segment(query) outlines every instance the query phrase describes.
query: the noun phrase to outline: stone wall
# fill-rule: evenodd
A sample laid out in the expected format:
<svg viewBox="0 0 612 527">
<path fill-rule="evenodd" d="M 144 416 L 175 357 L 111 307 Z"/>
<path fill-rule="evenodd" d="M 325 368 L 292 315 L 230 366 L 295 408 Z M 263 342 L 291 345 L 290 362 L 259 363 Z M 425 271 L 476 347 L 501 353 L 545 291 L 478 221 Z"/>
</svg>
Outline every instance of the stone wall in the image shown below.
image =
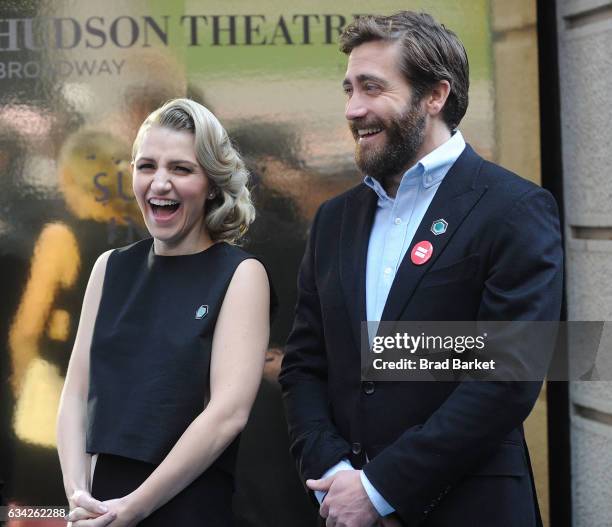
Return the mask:
<svg viewBox="0 0 612 527">
<path fill-rule="evenodd" d="M 612 73 L 612 2 L 600 0 L 557 0 L 563 165 L 566 218 L 566 236 L 568 315 L 569 320 L 612 320 L 612 170 L 612 106 L 610 96 Z M 612 386 L 610 382 L 573 382 L 570 389 L 571 417 L 573 523 L 575 527 L 612 526 Z"/>
</svg>

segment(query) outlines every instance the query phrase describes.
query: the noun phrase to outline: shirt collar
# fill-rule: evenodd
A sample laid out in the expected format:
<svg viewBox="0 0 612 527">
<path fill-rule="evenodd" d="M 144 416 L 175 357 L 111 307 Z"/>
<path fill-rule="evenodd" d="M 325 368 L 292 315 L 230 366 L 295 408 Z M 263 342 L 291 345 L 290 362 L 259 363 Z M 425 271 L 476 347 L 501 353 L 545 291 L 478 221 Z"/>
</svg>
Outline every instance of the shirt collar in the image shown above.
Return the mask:
<svg viewBox="0 0 612 527">
<path fill-rule="evenodd" d="M 429 188 L 440 183 L 447 173 L 450 168 L 461 154 L 466 146 L 465 140 L 459 130 L 455 130 L 451 137 L 444 143 L 425 156 L 416 164 L 404 173 L 398 190 L 398 194 L 406 187 L 417 182 L 422 181 L 423 187 Z M 379 181 L 369 176 L 365 176 L 364 183 L 378 194 L 379 201 L 393 200 L 387 194 Z"/>
</svg>

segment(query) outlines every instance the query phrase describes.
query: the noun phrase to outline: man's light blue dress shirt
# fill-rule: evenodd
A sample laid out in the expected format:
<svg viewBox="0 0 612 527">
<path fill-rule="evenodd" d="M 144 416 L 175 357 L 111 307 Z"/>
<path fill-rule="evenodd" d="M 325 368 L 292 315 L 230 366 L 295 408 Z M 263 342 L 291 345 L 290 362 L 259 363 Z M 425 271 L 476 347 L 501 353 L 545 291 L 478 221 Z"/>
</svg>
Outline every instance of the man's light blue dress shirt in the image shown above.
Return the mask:
<svg viewBox="0 0 612 527">
<path fill-rule="evenodd" d="M 366 311 L 368 322 L 379 322 L 396 273 L 430 204 L 441 182 L 466 146 L 462 133 L 455 131 L 450 139 L 424 157 L 415 165 L 404 173 L 395 197 L 390 197 L 379 182 L 369 176 L 364 177 L 364 183 L 376 192 L 378 198 L 377 207 L 369 240 L 366 271 Z M 360 471 L 361 482 L 378 513 L 383 517 L 395 510 L 373 486 L 362 471 Z M 350 462 L 344 459 L 324 474 L 322 478 L 328 477 L 341 470 L 352 469 Z M 315 492 L 320 503 L 326 493 Z"/>
</svg>

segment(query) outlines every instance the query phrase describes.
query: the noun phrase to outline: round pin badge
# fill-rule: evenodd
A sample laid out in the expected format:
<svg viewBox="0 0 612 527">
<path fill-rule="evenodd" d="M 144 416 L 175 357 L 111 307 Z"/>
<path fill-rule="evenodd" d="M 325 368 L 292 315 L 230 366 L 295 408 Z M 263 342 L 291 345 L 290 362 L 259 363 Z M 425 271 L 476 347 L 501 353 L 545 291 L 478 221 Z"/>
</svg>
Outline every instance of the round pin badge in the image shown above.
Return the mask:
<svg viewBox="0 0 612 527">
<path fill-rule="evenodd" d="M 433 248 L 432 244 L 428 241 L 419 241 L 413 248 L 411 252 L 411 260 L 413 264 L 417 265 L 421 265 L 427 262 L 431 257 L 433 253 Z"/>
</svg>

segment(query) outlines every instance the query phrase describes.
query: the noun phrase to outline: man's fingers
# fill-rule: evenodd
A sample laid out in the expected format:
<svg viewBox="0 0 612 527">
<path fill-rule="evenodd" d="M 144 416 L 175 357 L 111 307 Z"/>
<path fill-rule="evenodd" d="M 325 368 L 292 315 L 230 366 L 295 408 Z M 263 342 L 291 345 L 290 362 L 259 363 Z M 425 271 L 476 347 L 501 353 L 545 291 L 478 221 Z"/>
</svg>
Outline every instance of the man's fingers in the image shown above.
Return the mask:
<svg viewBox="0 0 612 527">
<path fill-rule="evenodd" d="M 328 518 L 329 514 L 329 502 L 325 499 L 324 499 L 320 506 L 319 513 L 322 518 Z"/>
<path fill-rule="evenodd" d="M 99 514 L 103 514 L 107 512 L 108 508 L 101 502 L 92 497 L 88 492 L 81 490 L 77 490 L 72 494 L 71 500 L 77 507 L 81 507 L 91 512 Z"/>
<path fill-rule="evenodd" d="M 110 511 L 96 518 L 80 520 L 72 523 L 72 527 L 105 527 L 111 523 L 116 519 L 116 512 Z"/>
<path fill-rule="evenodd" d="M 319 479 L 315 480 L 311 479 L 306 480 L 306 484 L 309 489 L 315 491 L 320 491 L 327 492 L 333 482 L 334 477 L 333 476 L 323 479 Z"/>
</svg>

